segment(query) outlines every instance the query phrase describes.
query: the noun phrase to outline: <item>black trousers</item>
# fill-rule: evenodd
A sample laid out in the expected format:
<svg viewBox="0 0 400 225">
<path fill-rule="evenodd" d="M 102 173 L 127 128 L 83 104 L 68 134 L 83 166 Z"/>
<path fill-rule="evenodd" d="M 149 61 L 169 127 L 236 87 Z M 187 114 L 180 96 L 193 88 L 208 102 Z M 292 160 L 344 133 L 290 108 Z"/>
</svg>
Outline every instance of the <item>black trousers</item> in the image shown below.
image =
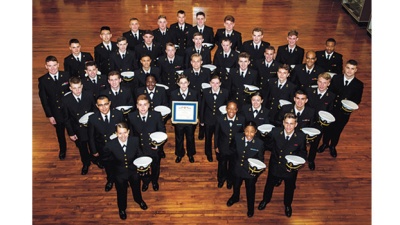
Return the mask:
<svg viewBox="0 0 400 225">
<path fill-rule="evenodd" d="M 54 126 L 56 130 L 57 138 L 59 145 L 59 154 L 65 154 L 67 149 L 67 145 L 65 135 L 65 124 L 62 122 L 58 122 L 57 120 L 57 124 L 53 125 Z"/>
<path fill-rule="evenodd" d="M 187 154 L 188 156 L 192 156 L 196 154 L 195 141 L 194 137 L 194 133 L 196 126 L 197 125 L 187 124 L 176 124 L 174 125 L 175 129 L 175 155 L 181 157 L 185 155 L 184 143 L 184 139 L 186 135 L 186 148 Z"/>
<path fill-rule="evenodd" d="M 140 182 L 139 177 L 137 174 L 133 174 L 126 178 L 117 176 L 115 180 L 115 184 L 117 193 L 117 202 L 119 210 L 126 210 L 127 206 L 127 201 L 128 181 L 131 188 L 132 192 L 134 201 L 138 203 L 139 203 L 143 201 L 140 189 Z"/>
<path fill-rule="evenodd" d="M 254 212 L 254 208 L 255 198 L 257 177 L 251 178 L 244 178 L 236 176 L 234 176 L 233 189 L 233 195 L 230 197 L 235 201 L 239 201 L 240 197 L 240 191 L 243 181 L 245 181 L 246 193 L 247 204 L 248 212 Z"/>
<path fill-rule="evenodd" d="M 272 196 L 275 185 L 279 180 L 283 180 L 285 184 L 284 189 L 284 205 L 287 206 L 291 206 L 292 202 L 293 202 L 294 192 L 296 186 L 297 172 L 295 172 L 296 174 L 293 176 L 289 178 L 278 177 L 269 172 L 264 190 L 263 196 L 263 200 L 267 202 L 268 204 L 271 200 Z"/>
<path fill-rule="evenodd" d="M 212 157 L 212 138 L 215 132 L 215 125 L 213 125 L 205 124 L 204 128 L 205 132 L 205 155 L 209 157 Z M 199 132 L 201 131 L 201 127 L 203 126 L 200 126 Z"/>
<path fill-rule="evenodd" d="M 346 112 L 345 112 L 341 109 L 335 109 L 333 113 L 333 115 L 335 118 L 335 122 L 334 122 L 328 126 L 327 127 L 324 135 L 323 136 L 323 144 L 330 146 L 336 147 L 339 141 L 340 136 L 343 130 L 348 122 L 350 117 L 350 113 Z"/>
<path fill-rule="evenodd" d="M 88 166 L 91 164 L 91 155 L 88 146 L 88 141 L 80 141 L 79 139 L 75 141 L 75 144 L 76 146 L 79 150 L 80 156 L 82 164 Z"/>
<path fill-rule="evenodd" d="M 233 177 L 234 159 L 233 155 L 223 155 L 220 153 L 216 153 L 217 158 L 218 162 L 218 166 L 217 175 L 218 182 L 222 182 L 227 181 L 227 183 L 233 183 Z"/>
</svg>

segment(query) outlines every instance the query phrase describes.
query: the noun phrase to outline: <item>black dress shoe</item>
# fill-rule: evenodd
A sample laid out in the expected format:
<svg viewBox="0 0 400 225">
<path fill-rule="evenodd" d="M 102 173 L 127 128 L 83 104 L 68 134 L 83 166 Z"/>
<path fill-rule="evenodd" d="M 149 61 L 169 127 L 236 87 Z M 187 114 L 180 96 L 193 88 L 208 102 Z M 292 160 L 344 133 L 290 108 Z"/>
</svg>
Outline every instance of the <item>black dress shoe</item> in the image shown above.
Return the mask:
<svg viewBox="0 0 400 225">
<path fill-rule="evenodd" d="M 281 185 L 282 181 L 282 179 L 279 179 L 275 185 L 275 187 L 279 187 Z"/>
<path fill-rule="evenodd" d="M 231 197 L 227 202 L 227 206 L 229 207 L 233 205 L 235 203 L 239 201 L 234 201 Z"/>
<path fill-rule="evenodd" d="M 97 168 L 104 169 L 104 167 L 101 162 L 94 162 L 94 164 L 95 164 L 99 167 Z"/>
<path fill-rule="evenodd" d="M 207 156 L 207 160 L 210 162 L 213 162 L 213 160 L 212 156 Z"/>
<path fill-rule="evenodd" d="M 308 166 L 310 170 L 315 170 L 315 163 L 313 162 L 308 162 Z"/>
<path fill-rule="evenodd" d="M 82 167 L 81 174 L 82 175 L 86 175 L 88 172 L 89 166 L 85 165 Z"/>
<path fill-rule="evenodd" d="M 335 158 L 337 157 L 337 152 L 335 146 L 331 146 L 329 147 L 330 149 L 330 155 Z"/>
<path fill-rule="evenodd" d="M 267 202 L 263 200 L 259 203 L 258 210 L 262 210 L 266 208 Z"/>
<path fill-rule="evenodd" d="M 113 185 L 113 183 L 111 182 L 107 182 L 105 186 L 105 191 L 108 192 L 112 189 Z"/>
<path fill-rule="evenodd" d="M 147 208 L 148 208 L 146 203 L 143 201 L 139 203 L 140 208 L 143 210 L 147 210 Z"/>
<path fill-rule="evenodd" d="M 222 182 L 218 182 L 218 188 L 222 188 L 224 183 Z"/>
<path fill-rule="evenodd" d="M 232 189 L 233 184 L 231 183 L 233 182 L 227 182 L 227 189 Z"/>
<path fill-rule="evenodd" d="M 183 157 L 178 157 L 180 156 L 176 157 L 175 163 L 176 162 L 177 163 L 181 162 L 182 158 Z"/>
<path fill-rule="evenodd" d="M 152 186 L 154 191 L 158 191 L 159 189 L 159 184 L 157 183 L 153 183 L 153 185 Z"/>
<path fill-rule="evenodd" d="M 253 217 L 254 213 L 254 212 L 249 211 L 248 210 L 247 215 L 249 218 Z"/>
<path fill-rule="evenodd" d="M 317 152 L 320 153 L 324 152 L 327 147 L 328 149 L 328 145 L 324 144 L 323 144 L 318 148 Z"/>
<path fill-rule="evenodd" d="M 148 187 L 148 184 L 143 184 L 142 187 L 142 192 L 143 192 L 147 191 Z"/>
<path fill-rule="evenodd" d="M 62 160 L 64 160 L 66 156 L 66 153 L 60 153 L 59 155 L 59 159 Z"/>
<path fill-rule="evenodd" d="M 291 217 L 292 213 L 292 209 L 291 206 L 285 206 L 285 214 L 287 217 Z"/>
<path fill-rule="evenodd" d="M 125 220 L 127 217 L 126 211 L 124 210 L 119 210 L 119 215 L 122 220 Z"/>
<path fill-rule="evenodd" d="M 193 156 L 189 156 L 189 161 L 190 163 L 194 163 L 194 157 Z"/>
<path fill-rule="evenodd" d="M 160 157 L 163 158 L 167 157 L 166 156 L 164 151 L 163 149 L 160 153 Z"/>
</svg>

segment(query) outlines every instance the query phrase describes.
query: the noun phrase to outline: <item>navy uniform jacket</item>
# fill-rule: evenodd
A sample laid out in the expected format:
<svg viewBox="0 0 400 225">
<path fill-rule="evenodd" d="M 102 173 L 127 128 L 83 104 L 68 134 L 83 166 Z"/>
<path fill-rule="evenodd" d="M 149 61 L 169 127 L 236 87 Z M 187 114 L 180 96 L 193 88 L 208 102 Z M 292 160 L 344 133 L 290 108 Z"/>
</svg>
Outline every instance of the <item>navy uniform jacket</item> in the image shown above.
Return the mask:
<svg viewBox="0 0 400 225">
<path fill-rule="evenodd" d="M 246 93 L 244 93 L 244 88 L 245 90 L 244 84 L 258 86 L 257 79 L 258 81 L 258 76 L 257 71 L 252 69 L 248 68 L 244 78 L 241 76 L 239 67 L 238 69 L 233 70 L 230 71 L 231 79 L 232 84 L 230 94 L 230 99 L 235 100 L 238 104 L 238 106 L 242 106 L 245 102 L 249 103 L 250 96 Z"/>
<path fill-rule="evenodd" d="M 141 68 L 134 71 L 134 79 L 136 79 L 137 83 L 137 87 L 134 88 L 141 87 L 145 87 L 146 85 L 146 79 L 149 74 L 146 73 L 143 69 L 144 68 Z M 151 66 L 150 69 L 150 74 L 154 76 L 156 80 L 157 83 L 161 83 L 161 72 L 160 68 L 155 66 Z"/>
<path fill-rule="evenodd" d="M 256 117 L 254 117 L 254 112 L 251 104 L 247 104 L 245 105 L 244 105 L 241 111 L 241 112 L 245 117 L 246 123 L 250 121 L 253 121 L 256 125 L 257 127 L 263 124 L 270 124 L 269 117 L 269 110 L 266 108 L 262 106 L 261 107 L 260 111 L 258 112 Z"/>
<path fill-rule="evenodd" d="M 322 110 L 325 111 L 332 113 L 333 107 L 333 103 L 336 97 L 336 95 L 328 89 L 325 93 L 321 99 L 318 95 L 318 92 L 316 88 L 309 88 L 308 90 L 307 88 L 308 98 L 308 102 L 305 104 L 308 106 L 315 109 L 316 117 L 314 118 L 319 118 L 318 116 L 318 112 Z"/>
<path fill-rule="evenodd" d="M 139 34 L 137 38 L 135 38 L 131 30 L 124 32 L 123 35 L 127 40 L 128 46 L 127 48 L 132 51 L 135 51 L 135 46 L 142 43 L 143 41 L 143 35 L 144 31 L 139 29 L 138 32 Z"/>
<path fill-rule="evenodd" d="M 264 160 L 264 145 L 263 141 L 255 136 L 245 147 L 245 141 L 246 141 L 244 133 L 237 133 L 234 140 L 235 154 L 235 160 L 234 172 L 237 177 L 245 178 L 249 179 L 250 178 L 255 178 L 249 174 L 249 164 L 248 159 L 251 158 L 257 159 L 263 162 Z"/>
<path fill-rule="evenodd" d="M 202 33 L 204 41 L 202 42 L 205 43 L 215 44 L 214 37 L 214 33 L 213 28 L 206 25 L 204 25 Z M 194 46 L 193 37 L 194 33 L 199 32 L 197 25 L 194 25 L 193 27 L 189 29 L 188 33 L 187 42 L 187 47 L 190 47 Z M 214 46 L 210 47 L 213 48 Z"/>
<path fill-rule="evenodd" d="M 119 106 L 133 106 L 135 109 L 135 106 L 131 90 L 128 87 L 120 86 L 120 88 L 117 96 L 115 96 L 114 92 L 111 88 L 111 87 L 106 89 L 101 92 L 102 95 L 104 95 L 108 96 L 109 100 L 110 102 L 111 100 L 111 109 L 113 109 Z"/>
<path fill-rule="evenodd" d="M 108 73 L 112 70 L 111 67 L 110 56 L 112 52 L 117 51 L 118 47 L 117 48 L 116 42 L 112 42 L 111 40 L 111 51 L 108 51 L 107 49 L 102 42 L 94 47 L 94 54 L 95 60 L 97 67 L 101 73 L 107 77 Z"/>
<path fill-rule="evenodd" d="M 58 80 L 59 81 L 55 82 L 51 75 L 47 73 L 38 78 L 39 84 L 38 83 L 39 93 L 39 97 L 44 111 L 47 118 L 51 117 L 55 118 L 56 122 L 64 121 L 63 116 L 63 111 L 62 113 L 63 108 L 62 101 L 63 96 L 69 91 L 69 73 L 64 71 L 58 71 Z"/>
<path fill-rule="evenodd" d="M 165 53 L 166 43 L 170 42 L 174 44 L 174 45 L 179 43 L 178 42 L 176 38 L 176 36 L 173 32 L 175 31 L 173 31 L 168 28 L 166 28 L 165 35 L 162 35 L 161 31 L 158 28 L 154 30 L 153 31 L 154 38 L 153 41 L 156 42 L 160 43 L 162 49 L 164 50 L 164 55 Z"/>
<path fill-rule="evenodd" d="M 323 51 L 318 51 L 316 52 L 316 56 L 317 60 L 316 60 L 315 64 L 321 66 L 323 69 L 324 67 L 325 72 L 330 72 L 334 73 L 339 74 L 343 73 L 343 59 L 342 54 L 335 52 L 334 51 L 329 61 L 326 57 L 325 50 L 321 50 Z"/>
<path fill-rule="evenodd" d="M 345 87 L 344 84 L 345 83 L 343 74 L 338 74 L 333 77 L 331 81 L 331 85 L 329 86 L 329 90 L 336 94 L 336 98 L 334 102 L 334 107 L 341 107 L 342 105 L 341 100 L 345 99 L 350 100 L 357 104 L 360 104 L 362 96 L 364 85 L 362 81 L 355 77 L 354 78 L 349 84 L 349 85 Z"/>
<path fill-rule="evenodd" d="M 138 68 L 138 61 L 135 52 L 129 51 L 131 50 L 126 50 L 124 58 L 122 59 L 121 55 L 119 52 L 119 51 L 112 52 L 110 56 L 111 70 L 114 70 L 120 72 L 133 71 Z"/>
<path fill-rule="evenodd" d="M 254 46 L 253 40 L 249 40 L 244 42 L 241 49 L 240 48 L 240 52 L 246 52 L 250 54 L 250 62 L 249 67 L 255 69 L 256 67 L 256 61 L 262 59 L 264 59 L 264 55 L 265 49 L 266 48 L 271 45 L 270 44 L 269 42 L 261 41 L 261 42 L 257 51 Z"/>
<path fill-rule="evenodd" d="M 144 42 L 141 43 L 135 46 L 135 51 L 137 58 L 138 62 L 138 65 L 142 65 L 140 63 L 140 58 L 141 60 L 142 56 L 146 55 L 150 56 L 151 60 L 152 60 L 151 65 L 152 66 L 157 66 L 157 62 L 159 58 L 160 57 L 164 55 L 165 51 L 166 50 L 162 48 L 160 43 L 154 42 L 152 44 L 151 51 L 149 50 Z"/>
<path fill-rule="evenodd" d="M 216 52 L 213 59 L 213 65 L 215 65 L 217 67 L 214 73 L 220 75 L 229 72 L 225 69 L 228 68 L 232 69 L 240 67 L 239 66 L 238 63 L 238 59 L 239 53 L 233 50 L 231 50 L 229 56 L 228 54 L 226 59 L 222 48 L 218 48 L 216 51 Z"/>
<path fill-rule="evenodd" d="M 85 75 L 85 62 L 89 61 L 93 61 L 93 59 L 92 55 L 88 52 L 81 52 L 81 54 L 80 61 L 77 61 L 75 57 L 71 54 L 64 58 L 64 71 L 68 71 L 71 76 L 81 77 L 79 78 L 83 79 Z"/>
<path fill-rule="evenodd" d="M 271 138 L 272 142 L 271 156 L 270 157 L 268 171 L 275 176 L 283 178 L 294 178 L 297 174 L 298 170 L 293 170 L 289 173 L 286 166 L 287 161 L 285 158 L 286 155 L 296 155 L 302 157 L 303 159 L 307 159 L 306 142 L 306 138 L 305 134 L 301 131 L 295 130 L 290 140 L 286 140 L 283 127 L 276 127 L 269 132 L 267 136 Z"/>
<path fill-rule="evenodd" d="M 97 97 L 103 89 L 104 90 L 106 89 L 110 86 L 109 85 L 106 74 L 105 76 L 101 75 L 97 75 L 96 84 L 92 82 L 92 81 L 89 76 L 85 77 L 82 81 L 83 86 L 83 90 L 91 91 L 93 93 L 94 99 L 97 99 Z"/>
<path fill-rule="evenodd" d="M 95 154 L 102 150 L 107 142 L 111 141 L 110 136 L 115 133 L 116 129 L 115 127 L 117 123 L 124 122 L 123 112 L 115 109 L 111 109 L 110 114 L 109 123 L 104 122 L 104 118 L 102 116 L 100 111 L 96 111 L 93 115 L 89 116 L 88 126 L 89 144 L 90 149 L 92 154 Z"/>
<path fill-rule="evenodd" d="M 132 113 L 129 113 L 128 117 L 130 122 L 131 132 L 134 137 L 138 137 L 140 145 L 144 155 L 148 156 L 157 157 L 157 150 L 151 149 L 151 143 L 150 134 L 157 131 L 166 132 L 166 129 L 162 117 L 160 113 L 155 111 L 148 111 L 148 115 L 146 121 L 147 122 L 143 122 L 138 110 L 137 110 Z"/>
<path fill-rule="evenodd" d="M 138 138 L 136 137 L 128 137 L 127 142 L 126 151 L 125 153 L 120 143 L 117 138 L 114 139 L 106 144 L 104 149 L 105 155 L 105 160 L 111 162 L 113 166 L 115 172 L 115 176 L 119 178 L 126 179 L 133 175 L 137 175 L 137 167 L 132 163 L 135 159 L 141 156 Z"/>
<path fill-rule="evenodd" d="M 314 125 L 316 112 L 315 113 L 315 109 L 308 106 L 305 106 L 302 113 L 300 115 L 297 119 L 298 124 L 296 128 L 296 129 L 300 129 L 304 127 L 311 127 Z M 296 115 L 295 106 L 294 104 L 288 104 L 290 105 L 285 105 L 279 110 L 278 117 L 275 123 L 279 126 L 283 126 L 283 119 L 285 114 L 290 112 Z"/>
<path fill-rule="evenodd" d="M 145 94 L 149 100 L 150 104 L 150 109 L 154 111 L 154 107 L 161 105 L 169 107 L 168 106 L 168 100 L 165 88 L 163 87 L 156 86 L 153 91 L 153 98 L 151 99 L 146 87 L 141 87 L 137 89 L 136 96 L 138 96 L 141 94 Z"/>
<path fill-rule="evenodd" d="M 196 49 L 193 45 L 192 47 L 188 47 L 185 51 L 185 65 L 184 63 L 185 68 L 190 68 L 192 67 L 191 62 L 191 56 L 195 53 L 197 53 Z M 211 52 L 210 48 L 202 46 L 201 51 L 200 49 L 200 54 L 202 57 L 203 65 L 207 64 L 211 64 Z"/>
<path fill-rule="evenodd" d="M 157 82 L 166 85 L 172 90 L 178 88 L 176 84 L 176 77 L 177 79 L 176 71 L 179 70 L 183 70 L 184 68 L 184 57 L 179 55 L 175 55 L 175 57 L 171 65 L 170 63 L 167 56 L 161 56 L 158 61 L 158 67 L 160 68 L 161 72 L 161 81 Z"/>
<path fill-rule="evenodd" d="M 201 84 L 202 86 L 202 83 L 210 83 L 211 73 L 210 69 L 201 67 L 198 75 L 195 75 L 195 71 L 194 73 L 193 69 L 188 69 L 184 70 L 184 73 L 188 78 L 190 82 L 190 83 L 189 87 L 195 90 L 201 95 L 202 89 Z"/>
<path fill-rule="evenodd" d="M 188 88 L 186 99 L 183 98 L 180 91 L 180 88 L 176 89 L 171 91 L 171 95 L 170 104 L 169 106 L 172 110 L 172 101 L 197 101 L 198 103 L 198 107 L 200 110 L 201 106 L 201 98 L 199 93 L 195 90 L 191 88 Z"/>
<path fill-rule="evenodd" d="M 175 36 L 175 38 L 177 42 L 176 44 L 179 45 L 179 49 L 178 47 L 177 50 L 176 54 L 182 56 L 184 56 L 185 50 L 187 46 L 188 32 L 191 27 L 192 29 L 192 25 L 187 23 L 185 23 L 183 32 L 180 28 L 178 22 L 175 23 L 171 24 L 169 29 L 172 31 Z"/>
<path fill-rule="evenodd" d="M 301 64 L 303 63 L 304 53 L 304 49 L 301 47 L 297 45 L 296 46 L 293 52 L 294 53 L 289 53 L 289 49 L 288 45 L 281 45 L 283 46 L 279 46 L 275 60 L 282 64 L 294 65 Z"/>
<path fill-rule="evenodd" d="M 229 121 L 226 114 L 225 114 L 218 116 L 214 137 L 214 148 L 218 148 L 219 149 L 219 153 L 223 156 L 228 155 L 232 155 L 235 153 L 233 143 L 233 138 L 234 140 L 236 134 L 241 133 L 243 133 L 244 130 L 245 120 L 244 116 L 237 114 L 233 122 Z M 230 126 L 230 123 L 232 123 L 232 126 Z"/>
<path fill-rule="evenodd" d="M 229 93 L 228 89 L 220 88 L 216 99 L 214 99 L 212 88 L 208 88 L 203 90 L 201 108 L 199 113 L 200 117 L 200 123 L 204 123 L 210 125 L 215 125 L 217 120 L 217 119 L 221 114 L 219 107 L 226 104 L 229 98 Z"/>
<path fill-rule="evenodd" d="M 82 91 L 81 98 L 79 104 L 75 98 L 72 93 L 71 93 L 63 97 L 64 113 L 66 128 L 69 137 L 70 136 L 77 135 L 79 141 L 88 141 L 88 132 L 87 125 L 81 124 L 79 121 L 80 118 L 87 113 L 92 112 L 96 109 L 95 105 L 95 101 L 93 95 L 90 91 Z"/>
<path fill-rule="evenodd" d="M 265 98 L 267 94 L 267 89 L 269 84 L 269 80 L 272 78 L 277 78 L 277 72 L 280 65 L 276 60 L 273 60 L 270 65 L 271 66 L 267 68 L 265 58 L 263 58 L 256 61 L 256 67 L 259 75 L 258 78 L 259 78 L 258 82 L 260 85 L 260 91 L 263 97 Z"/>
<path fill-rule="evenodd" d="M 215 33 L 214 42 L 216 46 L 218 46 L 219 49 L 223 49 L 221 45 L 224 38 L 228 38 L 231 42 L 232 44 L 231 49 L 235 51 L 240 51 L 240 50 L 242 47 L 242 37 L 241 33 L 235 30 L 232 30 L 230 37 L 226 37 L 226 32 L 225 28 L 220 28 L 222 29 L 217 29 L 217 32 Z"/>
<path fill-rule="evenodd" d="M 280 89 L 279 90 L 278 83 L 278 78 L 270 78 L 269 83 L 266 94 L 268 96 L 264 96 L 264 101 L 265 107 L 269 109 L 270 111 L 270 121 L 275 124 L 276 115 L 278 112 L 279 100 L 282 99 L 292 102 L 293 102 L 295 90 L 296 90 L 296 85 L 287 80 L 284 86 Z"/>
<path fill-rule="evenodd" d="M 322 73 L 325 72 L 323 68 L 315 64 L 312 70 L 310 75 L 307 72 L 306 64 L 297 64 L 292 70 L 289 77 L 292 83 L 296 84 L 298 89 L 302 89 L 304 90 L 312 86 L 313 85 L 317 85 L 318 76 Z"/>
</svg>

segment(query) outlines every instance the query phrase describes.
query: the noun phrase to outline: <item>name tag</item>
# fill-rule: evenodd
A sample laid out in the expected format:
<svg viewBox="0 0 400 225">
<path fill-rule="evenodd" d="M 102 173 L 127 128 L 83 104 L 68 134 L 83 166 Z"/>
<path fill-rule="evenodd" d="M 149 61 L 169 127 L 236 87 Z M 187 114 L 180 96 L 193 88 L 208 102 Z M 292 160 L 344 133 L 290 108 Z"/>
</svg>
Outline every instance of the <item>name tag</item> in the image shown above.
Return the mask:
<svg viewBox="0 0 400 225">
<path fill-rule="evenodd" d="M 254 148 L 250 148 L 251 151 L 257 151 L 258 153 L 259 150 Z"/>
</svg>

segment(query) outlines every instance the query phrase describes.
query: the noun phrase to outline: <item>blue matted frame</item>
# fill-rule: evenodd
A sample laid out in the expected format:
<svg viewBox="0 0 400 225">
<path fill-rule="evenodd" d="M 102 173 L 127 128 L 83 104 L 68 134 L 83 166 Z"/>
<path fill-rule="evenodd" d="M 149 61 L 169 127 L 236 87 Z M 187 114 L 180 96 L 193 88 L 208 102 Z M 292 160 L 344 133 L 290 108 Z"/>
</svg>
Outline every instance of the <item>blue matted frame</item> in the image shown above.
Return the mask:
<svg viewBox="0 0 400 225">
<path fill-rule="evenodd" d="M 172 106 L 171 113 L 172 111 L 171 118 L 171 122 L 175 124 L 197 124 L 198 122 L 198 102 L 196 101 L 172 101 Z M 181 109 L 185 109 L 185 115 L 189 118 L 179 118 L 177 115 L 176 111 L 179 110 L 183 110 Z"/>
</svg>

